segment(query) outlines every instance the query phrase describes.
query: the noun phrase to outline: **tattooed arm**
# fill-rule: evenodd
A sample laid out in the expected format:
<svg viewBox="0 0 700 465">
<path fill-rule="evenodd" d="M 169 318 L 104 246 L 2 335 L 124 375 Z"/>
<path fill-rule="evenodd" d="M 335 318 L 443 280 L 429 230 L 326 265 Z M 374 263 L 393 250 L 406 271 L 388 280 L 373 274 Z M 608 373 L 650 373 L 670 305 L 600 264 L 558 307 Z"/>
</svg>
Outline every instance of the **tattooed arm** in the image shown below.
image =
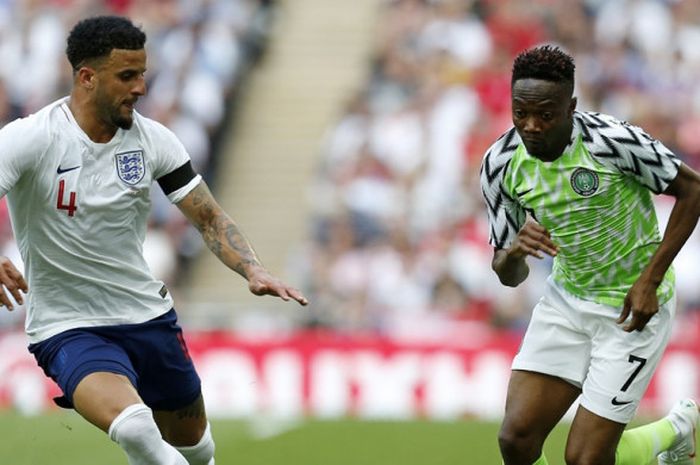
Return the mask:
<svg viewBox="0 0 700 465">
<path fill-rule="evenodd" d="M 270 274 L 261 264 L 251 245 L 234 222 L 223 210 L 213 197 L 203 180 L 199 185 L 183 198 L 177 205 L 190 222 L 199 230 L 209 249 L 227 266 L 248 280 L 250 291 L 257 295 L 275 295 L 286 301 L 291 298 L 303 305 L 307 304 L 306 298 L 297 290 L 285 284 Z"/>
</svg>

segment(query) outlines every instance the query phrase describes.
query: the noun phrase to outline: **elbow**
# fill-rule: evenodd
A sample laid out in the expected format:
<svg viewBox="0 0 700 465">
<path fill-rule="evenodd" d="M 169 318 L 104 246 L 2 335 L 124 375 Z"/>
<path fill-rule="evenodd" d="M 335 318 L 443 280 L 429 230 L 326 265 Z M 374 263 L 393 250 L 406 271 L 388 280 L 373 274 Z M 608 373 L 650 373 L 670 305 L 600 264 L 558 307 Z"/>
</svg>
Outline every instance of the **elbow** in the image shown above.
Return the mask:
<svg viewBox="0 0 700 465">
<path fill-rule="evenodd" d="M 495 271 L 498 277 L 501 284 L 507 287 L 515 288 L 519 285 L 528 277 L 529 273 L 529 268 L 525 265 L 526 266 L 519 267 L 515 269 L 509 269 L 505 270 L 494 267 L 494 271 Z"/>
<path fill-rule="evenodd" d="M 509 287 L 516 287 L 526 279 L 529 273 L 529 269 L 523 258 L 509 261 L 507 254 L 503 251 L 498 251 L 494 257 L 491 265 L 493 270 L 498 277 L 502 285 Z"/>
<path fill-rule="evenodd" d="M 522 281 L 523 280 L 520 280 L 509 278 L 504 277 L 499 275 L 499 279 L 502 285 L 513 288 L 517 287 Z"/>
</svg>

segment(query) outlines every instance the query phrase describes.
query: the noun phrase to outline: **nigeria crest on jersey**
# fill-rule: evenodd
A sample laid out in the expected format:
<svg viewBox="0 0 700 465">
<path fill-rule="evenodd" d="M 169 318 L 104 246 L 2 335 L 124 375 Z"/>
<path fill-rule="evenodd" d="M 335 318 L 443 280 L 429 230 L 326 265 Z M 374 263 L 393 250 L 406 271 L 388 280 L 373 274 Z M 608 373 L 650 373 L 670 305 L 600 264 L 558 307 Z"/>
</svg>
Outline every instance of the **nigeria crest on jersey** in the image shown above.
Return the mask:
<svg viewBox="0 0 700 465">
<path fill-rule="evenodd" d="M 135 185 L 145 176 L 145 165 L 143 155 L 143 150 L 137 150 L 135 151 L 125 152 L 116 154 L 116 167 L 119 178 L 128 185 Z"/>
<path fill-rule="evenodd" d="M 572 173 L 570 180 L 572 187 L 576 193 L 587 198 L 597 191 L 599 184 L 599 179 L 597 173 L 585 168 L 579 167 Z"/>
</svg>

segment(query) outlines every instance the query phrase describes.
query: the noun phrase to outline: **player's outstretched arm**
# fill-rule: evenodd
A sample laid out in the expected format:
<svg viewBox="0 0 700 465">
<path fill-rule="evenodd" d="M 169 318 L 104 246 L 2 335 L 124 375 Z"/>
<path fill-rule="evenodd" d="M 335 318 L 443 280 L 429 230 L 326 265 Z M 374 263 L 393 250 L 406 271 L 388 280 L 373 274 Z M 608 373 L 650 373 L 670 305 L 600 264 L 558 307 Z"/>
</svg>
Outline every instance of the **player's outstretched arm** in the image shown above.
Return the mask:
<svg viewBox="0 0 700 465">
<path fill-rule="evenodd" d="M 204 180 L 200 184 L 176 204 L 190 222 L 199 230 L 209 249 L 227 266 L 248 280 L 250 291 L 257 295 L 275 295 L 286 301 L 292 299 L 303 305 L 307 305 L 307 299 L 296 289 L 287 285 L 277 278 L 271 275 L 261 264 L 251 245 L 234 222 L 223 210 L 213 197 Z"/>
<path fill-rule="evenodd" d="M 632 317 L 623 330 L 630 332 L 636 330 L 641 331 L 654 314 L 658 312 L 657 288 L 661 283 L 665 274 L 678 253 L 696 226 L 700 215 L 700 175 L 685 164 L 681 164 L 677 175 L 664 192 L 676 198 L 662 241 L 645 269 L 627 294 L 621 314 L 617 322 L 620 324 L 626 321 L 631 313 Z"/>
<path fill-rule="evenodd" d="M 6 292 L 7 290 L 11 294 L 16 302 L 21 305 L 23 303 L 22 292 L 28 293 L 28 286 L 24 278 L 21 274 L 7 257 L 0 256 L 0 304 L 8 308 L 9 311 L 13 310 L 13 305 Z"/>
<path fill-rule="evenodd" d="M 530 255 L 540 259 L 543 258 L 541 251 L 553 257 L 558 253 L 558 248 L 552 241 L 548 230 L 534 221 L 528 221 L 523 225 L 509 249 L 495 249 L 493 258 L 492 267 L 499 277 L 501 283 L 507 286 L 515 287 L 521 283 L 527 278 L 530 270 L 524 258 Z"/>
</svg>

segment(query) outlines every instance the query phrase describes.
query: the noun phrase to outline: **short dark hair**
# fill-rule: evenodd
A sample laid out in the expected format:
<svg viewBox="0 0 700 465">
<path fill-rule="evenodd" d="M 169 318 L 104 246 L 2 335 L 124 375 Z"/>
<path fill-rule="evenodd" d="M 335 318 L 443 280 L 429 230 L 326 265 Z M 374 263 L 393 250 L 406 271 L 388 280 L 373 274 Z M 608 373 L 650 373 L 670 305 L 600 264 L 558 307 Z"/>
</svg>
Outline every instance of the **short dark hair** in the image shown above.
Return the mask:
<svg viewBox="0 0 700 465">
<path fill-rule="evenodd" d="M 514 61 L 512 72 L 511 87 L 517 80 L 531 78 L 569 84 L 573 91 L 575 65 L 572 57 L 556 46 L 545 45 L 527 50 L 519 54 Z"/>
<path fill-rule="evenodd" d="M 116 16 L 98 16 L 82 20 L 75 25 L 68 36 L 66 52 L 69 61 L 75 72 L 87 61 L 109 55 L 112 49 L 138 50 L 144 48 L 146 37 L 145 33 L 127 18 Z"/>
</svg>

